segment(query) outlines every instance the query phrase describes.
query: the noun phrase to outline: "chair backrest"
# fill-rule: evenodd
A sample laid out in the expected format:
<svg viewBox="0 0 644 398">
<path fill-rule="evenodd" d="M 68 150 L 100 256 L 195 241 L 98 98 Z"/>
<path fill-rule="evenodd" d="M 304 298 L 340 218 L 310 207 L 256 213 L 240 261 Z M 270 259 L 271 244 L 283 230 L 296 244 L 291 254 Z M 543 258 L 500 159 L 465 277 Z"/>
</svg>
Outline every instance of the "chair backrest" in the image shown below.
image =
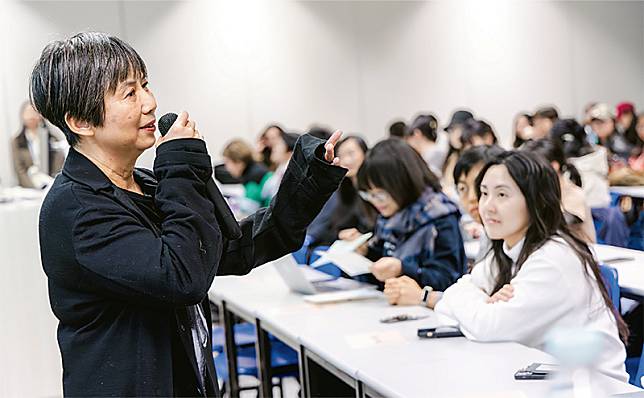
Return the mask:
<svg viewBox="0 0 644 398">
<path fill-rule="evenodd" d="M 608 291 L 609 296 L 615 308 L 619 311 L 620 305 L 620 288 L 618 282 L 618 273 L 616 269 L 612 267 L 603 264 L 599 264 L 599 269 L 605 284 Z"/>
<path fill-rule="evenodd" d="M 639 366 L 635 377 L 635 381 L 634 384 L 639 387 L 642 388 L 642 379 L 644 376 L 644 346 L 643 348 L 643 352 L 641 356 L 640 355 Z"/>
</svg>

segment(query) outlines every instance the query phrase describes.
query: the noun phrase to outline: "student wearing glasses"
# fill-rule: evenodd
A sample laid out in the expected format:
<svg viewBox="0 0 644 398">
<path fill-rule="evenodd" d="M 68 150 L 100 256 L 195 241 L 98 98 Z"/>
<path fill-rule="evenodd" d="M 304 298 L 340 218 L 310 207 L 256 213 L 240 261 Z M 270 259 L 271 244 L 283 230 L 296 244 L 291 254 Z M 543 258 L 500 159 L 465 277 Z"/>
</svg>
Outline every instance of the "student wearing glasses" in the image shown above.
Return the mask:
<svg viewBox="0 0 644 398">
<path fill-rule="evenodd" d="M 418 284 L 438 290 L 444 290 L 466 272 L 466 258 L 459 226 L 460 213 L 457 205 L 442 193 L 439 181 L 418 153 L 402 140 L 388 139 L 377 144 L 369 153 L 358 173 L 358 185 L 362 199 L 369 202 L 379 213 L 374 230 L 374 236 L 364 251 L 367 257 L 374 261 L 372 268 L 373 276 L 381 282 L 404 275 L 415 280 Z"/>
</svg>

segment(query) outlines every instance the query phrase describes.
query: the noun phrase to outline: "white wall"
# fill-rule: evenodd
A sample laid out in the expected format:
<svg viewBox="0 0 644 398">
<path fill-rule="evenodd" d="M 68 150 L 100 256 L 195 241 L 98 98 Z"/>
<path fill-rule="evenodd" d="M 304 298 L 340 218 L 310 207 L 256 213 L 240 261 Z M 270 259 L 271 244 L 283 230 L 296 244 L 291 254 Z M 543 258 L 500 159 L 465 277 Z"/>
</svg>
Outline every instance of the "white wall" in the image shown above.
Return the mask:
<svg viewBox="0 0 644 398">
<path fill-rule="evenodd" d="M 7 140 L 18 129 L 17 108 L 27 94 L 27 76 L 45 42 L 87 29 L 99 30 L 122 36 L 138 50 L 147 62 L 152 85 L 159 103 L 158 115 L 187 108 L 208 140 L 214 159 L 228 139 L 238 136 L 254 139 L 263 126 L 274 121 L 300 131 L 316 121 L 351 132 L 360 132 L 373 143 L 385 135 L 389 120 L 399 117 L 409 119 L 419 111 L 434 111 L 444 124 L 455 107 L 464 106 L 493 123 L 506 143 L 510 141 L 509 132 L 513 115 L 520 110 L 532 111 L 541 104 L 555 103 L 565 115 L 578 115 L 586 102 L 600 100 L 613 104 L 629 99 L 644 109 L 644 2 L 543 2 L 515 1 L 369 2 L 221 1 L 28 2 L 5 0 L 2 4 L 3 39 L 0 45 L 0 126 L 6 137 L 0 140 L 0 180 L 12 181 Z M 143 156 L 141 164 L 151 165 L 152 153 Z"/>
</svg>

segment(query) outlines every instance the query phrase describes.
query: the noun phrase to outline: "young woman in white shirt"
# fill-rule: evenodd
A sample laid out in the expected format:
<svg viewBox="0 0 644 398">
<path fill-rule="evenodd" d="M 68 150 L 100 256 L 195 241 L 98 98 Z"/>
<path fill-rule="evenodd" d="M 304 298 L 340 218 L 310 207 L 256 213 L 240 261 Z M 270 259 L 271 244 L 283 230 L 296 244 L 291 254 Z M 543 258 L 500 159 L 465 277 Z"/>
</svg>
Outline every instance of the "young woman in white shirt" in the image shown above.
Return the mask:
<svg viewBox="0 0 644 398">
<path fill-rule="evenodd" d="M 551 166 L 533 154 L 521 152 L 506 152 L 486 164 L 477 178 L 477 190 L 479 197 L 479 211 L 486 231 L 492 242 L 492 248 L 486 259 L 475 266 L 471 274 L 464 276 L 441 295 L 432 291 L 428 305 L 438 313 L 458 322 L 466 338 L 479 341 L 515 341 L 531 347 L 542 348 L 546 334 L 551 329 L 580 327 L 598 332 L 602 336 L 604 349 L 596 365 L 598 371 L 623 381 L 629 380 L 623 364 L 626 356 L 623 342 L 627 340 L 628 330 L 620 315 L 614 309 L 600 274 L 598 265 L 586 243 L 571 233 L 566 225 L 560 206 L 561 194 L 557 174 Z"/>
</svg>

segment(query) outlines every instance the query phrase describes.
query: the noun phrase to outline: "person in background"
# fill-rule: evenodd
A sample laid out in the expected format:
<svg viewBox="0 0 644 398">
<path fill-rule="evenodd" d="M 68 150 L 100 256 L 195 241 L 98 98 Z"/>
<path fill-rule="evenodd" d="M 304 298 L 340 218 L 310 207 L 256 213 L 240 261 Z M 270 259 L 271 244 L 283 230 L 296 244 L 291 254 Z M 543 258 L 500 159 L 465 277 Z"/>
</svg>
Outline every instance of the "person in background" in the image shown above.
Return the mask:
<svg viewBox="0 0 644 398">
<path fill-rule="evenodd" d="M 635 171 L 640 172 L 644 171 L 644 113 L 640 113 L 636 119 L 637 149 L 633 155 L 629 160 L 629 167 Z"/>
<path fill-rule="evenodd" d="M 308 134 L 320 139 L 327 140 L 331 137 L 332 133 L 330 130 L 322 126 L 316 125 L 314 125 L 308 129 Z"/>
<path fill-rule="evenodd" d="M 271 160 L 271 154 L 273 146 L 277 144 L 283 138 L 281 138 L 285 133 L 282 127 L 276 124 L 273 124 L 266 127 L 260 135 L 257 144 L 257 152 L 260 154 L 261 160 L 270 171 L 274 171 L 278 167 Z"/>
<path fill-rule="evenodd" d="M 263 187 L 272 175 L 263 163 L 256 162 L 254 158 L 252 147 L 243 140 L 239 139 L 235 139 L 226 145 L 223 151 L 223 159 L 226 170 L 243 184 L 245 193 L 245 197 L 255 202 L 261 207 L 265 207 L 270 203 L 271 197 L 266 197 L 262 196 Z"/>
<path fill-rule="evenodd" d="M 352 240 L 365 233 L 373 230 L 376 216 L 376 212 L 362 200 L 358 194 L 357 183 L 357 174 L 366 156 L 368 149 L 366 142 L 360 137 L 355 135 L 346 137 L 337 143 L 335 148 L 337 156 L 340 160 L 340 165 L 348 170 L 338 190 L 333 194 L 316 219 L 312 222 L 307 231 L 308 245 L 313 247 L 332 244 L 336 239 Z"/>
<path fill-rule="evenodd" d="M 449 138 L 449 148 L 446 161 L 444 162 L 442 184 L 447 187 L 451 187 L 455 185 L 452 177 L 454 166 L 458 159 L 462 150 L 462 146 L 460 138 L 463 130 L 463 125 L 469 120 L 474 118 L 472 112 L 465 110 L 458 110 L 453 113 L 449 124 L 444 129 Z"/>
<path fill-rule="evenodd" d="M 389 137 L 391 138 L 395 137 L 400 138 L 404 138 L 407 128 L 406 123 L 402 121 L 396 121 L 392 123 L 391 123 L 388 130 L 389 132 Z"/>
<path fill-rule="evenodd" d="M 560 207 L 561 197 L 558 178 L 552 167 L 540 157 L 524 151 L 503 153 L 487 164 L 476 179 L 480 214 L 488 236 L 492 241 L 492 248 L 486 260 L 476 265 L 470 274 L 461 278 L 441 295 L 430 291 L 428 303 L 439 316 L 441 323 L 457 323 L 467 339 L 484 342 L 512 341 L 542 350 L 549 331 L 554 329 L 565 330 L 580 328 L 596 332 L 602 342 L 603 349 L 595 363 L 598 371 L 623 382 L 628 380 L 624 363 L 626 356 L 624 343 L 628 337 L 628 328 L 611 301 L 597 262 L 588 244 L 569 231 Z"/>
<path fill-rule="evenodd" d="M 532 116 L 523 112 L 516 115 L 513 125 L 514 140 L 513 144 L 513 148 L 518 148 L 525 142 L 532 138 Z"/>
<path fill-rule="evenodd" d="M 417 152 L 402 140 L 388 139 L 377 144 L 371 149 L 358 173 L 359 195 L 379 212 L 374 231 L 374 235 L 363 252 L 374 263 L 371 268 L 373 276 L 380 282 L 403 275 L 410 277 L 420 284 L 443 290 L 467 271 L 467 264 L 459 224 L 460 214 L 457 205 L 441 192 L 440 183 Z"/>
<path fill-rule="evenodd" d="M 476 146 L 464 151 L 455 166 L 453 176 L 456 182 L 460 205 L 467 213 L 461 219 L 465 240 L 477 240 L 479 249 L 473 258 L 474 265 L 483 259 L 490 249 L 490 243 L 484 231 L 478 208 L 478 199 L 475 182 L 478 175 L 487 162 L 505 151 L 495 144 L 490 146 Z M 423 300 L 426 296 L 424 288 L 415 280 L 407 276 L 396 277 L 385 281 L 384 293 L 391 305 L 427 305 Z"/>
<path fill-rule="evenodd" d="M 482 120 L 470 119 L 464 124 L 462 133 L 460 138 L 462 150 L 468 149 L 474 146 L 483 145 L 493 145 L 497 143 L 497 137 L 492 127 L 486 122 Z"/>
<path fill-rule="evenodd" d="M 561 119 L 554 124 L 551 133 L 551 139 L 560 145 L 564 153 L 564 157 L 579 171 L 581 181 L 571 180 L 577 185 L 581 185 L 584 192 L 587 205 L 592 208 L 603 208 L 609 206 L 611 201 L 609 191 L 609 187 L 607 178 L 608 174 L 608 165 L 607 152 L 604 147 L 591 145 L 586 138 L 586 133 L 583 127 L 578 124 L 574 119 Z"/>
<path fill-rule="evenodd" d="M 436 176 L 440 178 L 442 174 L 442 169 L 449 149 L 447 140 L 443 140 L 442 145 L 439 145 L 437 132 L 438 130 L 438 120 L 431 114 L 417 116 L 407 130 L 404 138 L 408 144 L 418 152 L 425 161 L 430 169 Z"/>
<path fill-rule="evenodd" d="M 638 136 L 636 129 L 637 121 L 635 106 L 629 102 L 621 102 L 616 107 L 616 116 L 615 123 L 617 131 L 624 136 L 629 143 L 635 148 L 639 145 L 641 146 L 641 141 Z"/>
<path fill-rule="evenodd" d="M 555 122 L 559 119 L 559 115 L 557 109 L 551 105 L 546 107 L 542 107 L 537 110 L 532 117 L 532 136 L 531 138 L 536 140 L 548 137 L 551 129 Z"/>
<path fill-rule="evenodd" d="M 567 162 L 563 150 L 557 141 L 547 138 L 528 142 L 521 147 L 521 150 L 537 154 L 549 162 L 557 174 L 560 183 L 561 197 L 562 201 L 561 204 L 564 216 L 570 230 L 583 240 L 590 244 L 596 242 L 595 230 L 590 207 L 586 203 L 584 192 L 581 186 L 581 177 L 575 167 Z M 575 179 L 576 183 L 571 182 Z"/>
<path fill-rule="evenodd" d="M 626 163 L 631 154 L 633 147 L 624 136 L 617 131 L 614 117 L 609 106 L 604 103 L 600 103 L 591 109 L 589 115 L 591 120 L 590 124 L 593 130 L 597 135 L 600 145 L 606 148 L 609 152 L 609 167 L 616 163 L 622 165 Z"/>
<path fill-rule="evenodd" d="M 264 184 L 261 194 L 262 197 L 271 198 L 276 195 L 279 187 L 292 155 L 296 143 L 300 135 L 296 133 L 283 133 L 271 143 L 271 147 L 270 160 L 271 164 L 275 166 L 275 171 L 271 177 Z"/>
<path fill-rule="evenodd" d="M 20 186 L 26 188 L 43 188 L 62 168 L 65 156 L 64 146 L 64 140 L 53 134 L 41 116 L 29 102 L 25 102 L 20 108 L 21 126 L 20 131 L 12 140 L 12 156 L 14 168 Z"/>
</svg>

